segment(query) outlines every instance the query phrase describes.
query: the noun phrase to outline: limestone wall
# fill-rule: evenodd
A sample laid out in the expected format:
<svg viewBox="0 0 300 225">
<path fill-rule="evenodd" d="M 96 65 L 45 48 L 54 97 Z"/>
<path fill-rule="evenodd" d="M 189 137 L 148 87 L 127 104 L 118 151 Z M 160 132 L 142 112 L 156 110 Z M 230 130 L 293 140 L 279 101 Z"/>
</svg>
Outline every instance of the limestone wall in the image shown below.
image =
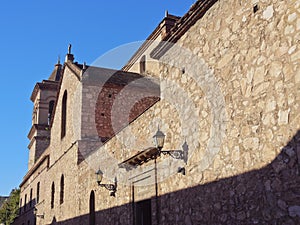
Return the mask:
<svg viewBox="0 0 300 225">
<path fill-rule="evenodd" d="M 299 84 L 300 69 L 299 60 L 299 25 L 300 17 L 299 13 L 300 1 L 255 1 L 259 9 L 255 14 L 253 9 L 254 3 L 247 1 L 218 1 L 178 42 L 161 60 L 180 69 L 185 68 L 185 74 L 172 78 L 172 82 L 184 89 L 194 98 L 190 90 L 192 83 L 197 83 L 203 91 L 202 99 L 206 101 L 209 109 L 200 115 L 199 124 L 205 119 L 201 117 L 207 114 L 211 116 L 207 123 L 206 129 L 201 129 L 201 133 L 207 133 L 208 143 L 200 141 L 200 146 L 207 148 L 203 154 L 195 152 L 187 167 L 189 175 L 193 176 L 193 169 L 197 167 L 200 179 L 198 183 L 205 186 L 194 189 L 195 193 L 184 197 L 195 200 L 188 204 L 184 204 L 186 212 L 178 220 L 185 220 L 185 224 L 193 224 L 197 221 L 209 224 L 236 224 L 269 224 L 275 222 L 293 224 L 299 223 L 299 215 L 297 209 L 299 202 L 294 188 L 299 187 L 297 153 L 299 157 L 299 140 L 298 133 L 300 125 Z M 168 66 L 163 66 L 162 93 L 164 88 L 170 88 L 168 82 L 173 70 Z M 170 179 L 167 183 L 162 184 L 162 193 L 172 192 L 174 181 Z M 212 139 L 216 137 L 212 130 L 218 131 L 217 125 L 221 132 L 221 140 L 216 140 L 210 145 Z M 197 218 L 196 214 L 198 210 L 206 213 Z M 172 216 L 166 215 L 165 225 Z M 177 205 L 175 202 L 170 206 L 170 210 Z M 213 156 L 211 162 L 208 156 Z M 202 161 L 206 156 L 208 161 Z M 206 193 L 212 193 L 209 197 Z M 186 180 L 185 185 L 190 183 Z M 203 167 L 203 162 L 207 167 Z M 199 200 L 195 199 L 197 195 Z"/>
<path fill-rule="evenodd" d="M 46 174 L 40 173 L 40 178 L 43 183 L 43 194 L 44 204 L 40 207 L 46 214 L 45 220 L 39 219 L 37 224 L 49 224 L 54 221 L 58 224 L 89 224 L 91 192 L 95 193 L 95 206 L 96 224 L 133 224 L 136 202 L 147 199 L 151 201 L 151 224 L 286 224 L 295 225 L 300 223 L 300 196 L 299 192 L 300 144 L 299 130 L 300 126 L 300 61 L 299 41 L 300 37 L 300 1 L 262 0 L 264 1 L 219 0 L 198 20 L 159 61 L 160 65 L 159 71 L 151 71 L 151 75 L 160 77 L 161 100 L 136 119 L 132 123 L 103 145 L 97 140 L 92 140 L 97 134 L 94 114 L 88 115 L 95 105 L 99 91 L 96 86 L 82 87 L 70 70 L 66 69 L 58 101 L 61 102 L 63 91 L 67 88 L 69 104 L 66 139 L 60 139 L 60 122 L 61 104 L 56 109 L 57 120 L 52 128 L 50 168 Z M 139 167 L 127 171 L 123 168 L 119 168 L 118 164 L 145 149 L 154 146 L 152 137 L 157 130 L 158 126 L 166 135 L 164 150 L 180 150 L 185 142 L 188 147 L 188 161 L 174 159 L 167 155 L 161 155 L 156 162 L 152 160 Z M 115 176 L 118 181 L 116 197 L 110 197 L 108 190 L 97 185 L 94 174 L 100 168 L 104 173 L 103 183 L 113 183 Z M 62 173 L 65 178 L 65 201 L 61 205 L 59 201 L 60 180 Z M 56 188 L 54 209 L 50 207 L 52 181 Z M 35 185 L 35 181 L 29 180 L 22 189 L 22 196 L 30 190 L 30 184 Z M 186 175 L 177 172 L 179 167 L 185 167 Z M 80 103 L 84 97 L 85 106 Z M 82 118 L 83 123 L 75 118 Z M 258 10 L 253 11 L 256 4 Z M 78 160 L 82 152 L 84 156 Z"/>
<path fill-rule="evenodd" d="M 51 137 L 50 148 L 51 154 L 50 165 L 56 161 L 69 149 L 72 144 L 80 139 L 81 131 L 81 107 L 82 109 L 81 98 L 82 94 L 81 93 L 81 84 L 78 78 L 73 71 L 70 66 L 66 66 L 65 69 L 61 86 L 60 85 L 60 90 L 55 111 L 54 119 L 53 124 L 51 130 Z M 67 93 L 67 100 L 66 123 L 66 133 L 65 137 L 61 138 L 61 130 L 62 124 L 61 120 L 62 116 L 62 101 L 65 90 Z"/>
<path fill-rule="evenodd" d="M 15 224 L 19 224 L 26 223 L 33 223 L 34 219 L 33 211 L 34 207 L 38 208 L 39 209 L 41 204 L 42 206 L 44 201 L 45 196 L 44 193 L 46 188 L 45 181 L 45 175 L 47 172 L 48 160 L 47 158 L 41 162 L 38 168 L 34 171 L 32 171 L 31 175 L 25 182 L 24 180 L 21 187 L 20 185 L 20 203 L 19 216 L 15 222 Z M 39 192 L 39 196 L 38 193 L 38 182 L 40 187 Z M 40 215 L 43 210 L 41 210 L 37 212 L 39 213 Z"/>
<path fill-rule="evenodd" d="M 116 175 L 120 181 L 116 201 L 107 200 L 97 207 L 100 221 L 123 212 L 119 208 L 114 211 L 115 207 L 119 206 L 126 211 L 129 206 L 125 196 L 131 196 L 128 187 L 134 183 L 135 189 L 135 201 L 152 198 L 152 224 L 269 224 L 280 223 L 295 224 L 299 223 L 299 195 L 296 191 L 299 187 L 299 133 L 299 74 L 299 1 L 230 1 L 217 1 L 204 16 L 183 35 L 177 43 L 160 60 L 162 64 L 158 76 L 161 76 L 161 101 L 149 110 L 95 153 L 98 164 L 110 180 Z M 182 161 L 163 156 L 157 160 L 157 173 L 159 182 L 156 193 L 154 182 L 155 173 L 153 161 L 126 173 L 117 167 L 117 163 L 152 145 L 151 139 L 158 126 L 166 134 L 165 149 L 180 149 L 185 140 L 189 147 L 189 158 L 186 166 Z M 186 175 L 176 174 L 177 168 L 184 166 L 186 170 Z M 102 199 L 106 197 L 98 192 L 95 199 Z M 108 208 L 112 209 L 110 213 L 100 214 Z M 254 12 L 253 8 L 256 3 L 259 11 Z M 138 181 L 138 177 L 145 178 L 142 182 Z"/>
</svg>

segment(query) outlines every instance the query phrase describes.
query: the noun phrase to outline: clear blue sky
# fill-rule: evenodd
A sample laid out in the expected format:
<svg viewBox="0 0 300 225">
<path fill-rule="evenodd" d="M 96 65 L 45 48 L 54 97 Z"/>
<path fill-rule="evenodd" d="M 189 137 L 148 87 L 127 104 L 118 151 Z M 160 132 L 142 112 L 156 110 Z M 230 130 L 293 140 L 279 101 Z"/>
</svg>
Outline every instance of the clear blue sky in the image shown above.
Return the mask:
<svg viewBox="0 0 300 225">
<path fill-rule="evenodd" d="M 0 130 L 1 144 L 0 185 L 0 195 L 9 195 L 12 189 L 18 187 L 27 171 L 28 149 L 29 142 L 27 135 L 31 126 L 31 120 L 33 104 L 29 99 L 35 83 L 47 79 L 53 69 L 59 54 L 63 62 L 69 42 L 72 44 L 72 52 L 75 56 L 75 60 L 81 63 L 84 61 L 90 64 L 100 56 L 112 49 L 131 42 L 144 40 L 155 28 L 164 16 L 166 9 L 172 14 L 181 16 L 186 13 L 195 0 L 153 0 L 149 1 L 127 0 L 111 0 L 107 1 L 91 0 L 81 1 L 59 0 L 45 1 L 29 0 L 27 1 L 2 1 L 0 8 L 0 58 L 2 86 L 1 91 L 1 126 Z"/>
</svg>

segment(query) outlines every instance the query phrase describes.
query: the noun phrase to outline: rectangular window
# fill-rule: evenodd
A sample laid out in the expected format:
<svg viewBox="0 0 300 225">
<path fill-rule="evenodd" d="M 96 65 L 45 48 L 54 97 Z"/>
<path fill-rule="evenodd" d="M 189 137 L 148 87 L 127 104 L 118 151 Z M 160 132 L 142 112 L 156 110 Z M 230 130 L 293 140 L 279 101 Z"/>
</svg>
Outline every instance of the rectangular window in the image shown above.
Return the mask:
<svg viewBox="0 0 300 225">
<path fill-rule="evenodd" d="M 24 208 L 24 211 L 26 211 L 27 201 L 27 194 L 25 194 Z"/>
<path fill-rule="evenodd" d="M 32 207 L 32 197 L 33 191 L 34 190 L 30 189 L 30 195 L 29 206 Z"/>
<path fill-rule="evenodd" d="M 36 194 L 37 192 L 36 197 L 36 203 L 39 203 L 40 189 L 40 182 L 38 182 L 37 185 L 37 190 Z"/>
<path fill-rule="evenodd" d="M 149 200 L 144 200 L 136 203 L 135 208 L 135 224 L 138 225 L 150 225 L 152 224 L 151 203 L 151 199 L 147 199 Z"/>
</svg>

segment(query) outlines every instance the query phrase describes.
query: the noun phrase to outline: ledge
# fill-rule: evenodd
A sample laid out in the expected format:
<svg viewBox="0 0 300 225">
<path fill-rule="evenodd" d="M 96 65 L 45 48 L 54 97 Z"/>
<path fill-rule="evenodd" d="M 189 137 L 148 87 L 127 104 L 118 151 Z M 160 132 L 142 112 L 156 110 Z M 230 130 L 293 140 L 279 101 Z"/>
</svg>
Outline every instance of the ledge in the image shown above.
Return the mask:
<svg viewBox="0 0 300 225">
<path fill-rule="evenodd" d="M 157 148 L 153 147 L 150 147 L 140 152 L 126 160 L 119 164 L 118 163 L 119 168 L 124 168 L 127 170 L 129 170 L 145 163 L 149 161 L 150 160 L 157 158 L 157 157 L 159 154 L 159 152 Z"/>
<path fill-rule="evenodd" d="M 56 81 L 44 80 L 41 82 L 36 83 L 36 84 L 33 90 L 32 94 L 30 98 L 32 102 L 34 102 L 37 96 L 37 93 L 40 91 L 38 90 L 43 90 L 47 89 L 48 90 L 52 90 L 56 91 L 58 87 L 58 84 L 60 84 Z"/>
<path fill-rule="evenodd" d="M 31 176 L 43 163 L 43 162 L 47 160 L 47 169 L 49 166 L 49 155 L 50 157 L 49 153 L 47 154 L 46 154 L 39 159 L 27 173 L 24 177 L 23 180 L 19 186 L 20 187 L 22 187 Z"/>
<path fill-rule="evenodd" d="M 33 137 L 36 131 L 41 130 L 45 131 L 49 131 L 50 133 L 50 130 L 49 125 L 45 124 L 33 124 L 27 136 L 30 141 Z"/>
</svg>

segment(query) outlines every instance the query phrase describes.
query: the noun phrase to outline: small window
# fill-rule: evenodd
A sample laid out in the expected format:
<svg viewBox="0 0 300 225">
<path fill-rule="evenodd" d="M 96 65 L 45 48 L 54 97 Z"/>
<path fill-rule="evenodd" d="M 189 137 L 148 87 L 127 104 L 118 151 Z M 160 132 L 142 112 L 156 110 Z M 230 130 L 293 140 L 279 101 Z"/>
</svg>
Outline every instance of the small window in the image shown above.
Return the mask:
<svg viewBox="0 0 300 225">
<path fill-rule="evenodd" d="M 24 208 L 24 212 L 26 210 L 27 202 L 27 194 L 25 194 Z"/>
<path fill-rule="evenodd" d="M 37 185 L 37 190 L 36 199 L 36 203 L 39 203 L 40 193 L 40 182 L 38 182 Z"/>
<path fill-rule="evenodd" d="M 145 55 L 143 56 L 142 57 L 140 61 L 140 73 L 143 74 L 146 72 L 146 56 Z"/>
<path fill-rule="evenodd" d="M 55 185 L 53 181 L 51 188 L 51 208 L 54 208 L 54 204 L 55 190 Z"/>
<path fill-rule="evenodd" d="M 49 126 L 51 121 L 54 105 L 54 100 L 53 100 L 49 102 L 48 111 L 48 124 Z"/>
<path fill-rule="evenodd" d="M 65 91 L 63 96 L 62 103 L 62 108 L 61 123 L 61 138 L 63 138 L 66 134 L 66 128 L 67 112 L 67 91 Z"/>
<path fill-rule="evenodd" d="M 19 213 L 21 216 L 22 210 L 22 198 L 20 200 L 19 209 Z"/>
<path fill-rule="evenodd" d="M 64 175 L 61 176 L 60 187 L 60 203 L 61 205 L 64 201 Z"/>
<path fill-rule="evenodd" d="M 32 195 L 33 191 L 31 187 L 30 191 L 30 195 L 29 206 L 32 207 Z"/>
<path fill-rule="evenodd" d="M 32 117 L 32 122 L 33 124 L 37 124 L 38 123 L 37 118 L 37 109 L 38 108 L 34 107 Z"/>
</svg>

